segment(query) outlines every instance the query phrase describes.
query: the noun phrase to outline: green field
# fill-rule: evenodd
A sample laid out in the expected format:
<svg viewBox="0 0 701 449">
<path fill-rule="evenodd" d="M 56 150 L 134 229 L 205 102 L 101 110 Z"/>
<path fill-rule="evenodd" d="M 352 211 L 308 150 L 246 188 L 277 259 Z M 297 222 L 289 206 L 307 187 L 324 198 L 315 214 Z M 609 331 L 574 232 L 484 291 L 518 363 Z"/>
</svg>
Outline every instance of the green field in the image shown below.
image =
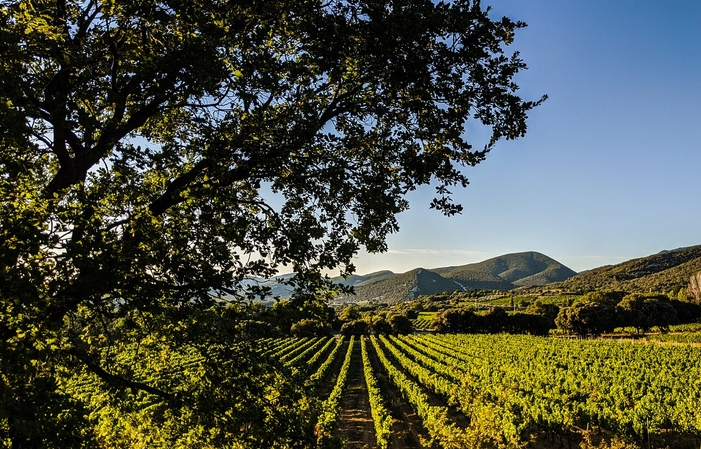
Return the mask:
<svg viewBox="0 0 701 449">
<path fill-rule="evenodd" d="M 578 340 L 506 335 L 438 335 L 371 337 L 364 351 L 366 375 L 386 379 L 385 390 L 373 388 L 371 403 L 383 410 L 380 414 L 367 409 L 368 416 L 373 416 L 382 448 L 391 443 L 391 432 L 387 433 L 387 407 L 396 389 L 408 407 L 419 415 L 425 433 L 443 448 L 476 447 L 559 447 L 559 438 L 585 445 L 594 436 L 627 447 L 695 448 L 695 438 L 701 437 L 701 348 L 691 345 L 640 344 L 635 341 Z M 325 399 L 324 427 L 326 438 L 333 438 L 333 425 L 344 426 L 337 420 L 343 413 L 343 401 Z M 310 341 L 292 340 L 275 354 L 282 360 L 304 352 L 304 348 L 322 347 L 322 339 L 312 347 Z M 659 340 L 681 341 L 671 334 Z M 348 363 L 358 364 L 360 360 L 353 359 L 339 369 L 349 369 Z M 700 334 L 686 334 L 694 343 Z M 342 370 L 335 378 L 346 379 Z M 429 319 L 428 313 L 417 319 Z M 335 391 L 342 391 L 344 386 L 337 386 Z M 392 418 L 401 421 L 401 414 Z"/>
</svg>

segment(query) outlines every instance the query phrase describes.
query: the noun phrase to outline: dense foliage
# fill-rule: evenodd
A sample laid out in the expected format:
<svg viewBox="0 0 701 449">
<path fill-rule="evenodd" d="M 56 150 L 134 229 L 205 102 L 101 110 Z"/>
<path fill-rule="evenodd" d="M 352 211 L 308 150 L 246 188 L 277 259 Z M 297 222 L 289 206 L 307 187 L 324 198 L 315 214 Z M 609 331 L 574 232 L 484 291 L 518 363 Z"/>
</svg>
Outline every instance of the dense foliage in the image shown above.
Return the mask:
<svg viewBox="0 0 701 449">
<path fill-rule="evenodd" d="M 701 306 L 697 304 L 675 300 L 670 300 L 668 296 L 660 294 L 649 294 L 645 295 L 637 293 L 627 294 L 623 292 L 592 292 L 580 298 L 570 306 L 561 308 L 554 321 L 558 329 L 567 333 L 582 335 L 598 335 L 611 332 L 617 327 L 634 327 L 641 333 L 645 333 L 655 327 L 660 331 L 667 332 L 670 325 L 680 322 L 685 323 L 697 322 L 701 313 Z"/>
<path fill-rule="evenodd" d="M 468 308 L 453 308 L 444 310 L 435 316 L 430 327 L 440 332 L 457 333 L 522 333 L 536 335 L 547 335 L 550 330 L 555 327 L 553 320 L 543 315 L 528 313 L 517 313 L 507 314 L 503 308 L 495 307 L 484 314 L 478 314 Z"/>
<path fill-rule="evenodd" d="M 697 381 L 701 368 L 701 352 L 697 346 L 674 339 L 674 345 L 626 341 L 585 340 L 502 335 L 472 335 L 425 334 L 408 336 L 373 337 L 360 339 L 363 368 L 378 447 L 392 446 L 397 435 L 391 433 L 392 417 L 385 405 L 389 402 L 396 404 L 397 398 L 387 390 L 396 389 L 418 416 L 429 437 L 441 448 L 466 448 L 579 447 L 584 449 L 645 448 L 695 448 L 701 432 L 701 413 L 696 405 L 701 399 L 701 392 Z M 295 361 L 302 377 L 313 371 L 332 346 L 336 347 L 327 358 L 338 360 L 325 377 L 326 393 L 312 392 L 307 402 L 320 412 L 316 427 L 317 443 L 307 440 L 308 447 L 336 447 L 341 394 L 346 383 L 353 346 L 325 338 L 262 339 L 257 342 L 260 351 L 271 352 L 280 360 Z M 350 422 L 356 420 L 359 412 L 352 405 Z M 407 419 L 403 412 L 394 419 Z M 345 359 L 339 349 L 346 346 Z M 687 328 L 698 331 L 699 324 Z"/>
<path fill-rule="evenodd" d="M 368 353 L 366 340 L 362 338 L 361 343 L 362 358 L 364 374 L 368 392 L 369 399 L 374 426 L 378 449 L 388 449 L 390 445 L 390 440 L 392 429 L 392 416 L 385 406 L 381 389 L 378 385 Z"/>
<path fill-rule="evenodd" d="M 652 330 L 666 332 L 671 325 L 697 323 L 701 321 L 701 305 L 691 301 L 684 295 L 685 300 L 678 300 L 682 295 L 671 292 L 667 294 L 655 293 L 640 294 L 621 291 L 595 291 L 584 294 L 515 296 L 501 292 L 480 292 L 476 291 L 423 297 L 393 306 L 390 310 L 404 314 L 415 313 L 417 318 L 412 321 L 415 329 L 428 329 L 448 333 L 501 333 L 547 335 L 555 329 L 558 334 L 574 334 L 582 336 L 610 333 L 619 328 L 628 329 L 635 328 L 640 335 Z"/>
<path fill-rule="evenodd" d="M 528 432 L 538 428 L 563 435 L 594 425 L 613 433 L 644 443 L 654 434 L 660 439 L 676 435 L 692 434 L 697 435 L 701 432 L 701 417 L 697 403 L 701 398 L 696 377 L 701 366 L 701 351 L 691 346 L 663 346 L 613 342 L 548 339 L 537 337 L 515 336 L 425 335 L 384 341 L 385 346 L 396 354 L 395 358 L 405 369 L 410 370 L 427 386 L 450 402 L 458 404 L 467 416 L 489 410 L 505 444 L 517 444 Z"/>
<path fill-rule="evenodd" d="M 528 111 L 539 103 L 520 99 L 513 78 L 526 67 L 518 55 L 505 52 L 522 23 L 490 16 L 478 1 L 260 1 L 4 0 L 0 4 L 0 380 L 0 441 L 12 447 L 88 446 L 106 437 L 98 431 L 117 421 L 120 416 L 144 416 L 143 436 L 157 446 L 178 444 L 253 447 L 286 446 L 297 430 L 282 425 L 272 434 L 245 424 L 267 394 L 267 387 L 246 389 L 250 401 L 236 403 L 239 380 L 259 376 L 273 388 L 288 389 L 284 374 L 269 372 L 267 362 L 252 363 L 240 349 L 240 338 L 288 330 L 307 315 L 271 324 L 244 313 L 226 311 L 220 300 L 243 301 L 267 294 L 255 279 L 269 277 L 286 265 L 298 274 L 287 281 L 296 290 L 288 312 L 312 307 L 329 293 L 323 269 L 352 273 L 352 257 L 363 246 L 370 252 L 385 250 L 385 236 L 397 230 L 396 215 L 408 207 L 404 194 L 429 183 L 438 189 L 431 206 L 451 216 L 462 209 L 451 201 L 450 187 L 468 184 L 463 168 L 480 162 L 497 141 L 524 135 Z M 165 356 L 157 376 L 148 375 L 151 358 L 161 353 L 198 358 L 203 375 L 184 378 Z M 63 380 L 77 374 L 94 377 L 95 396 L 76 396 L 67 391 Z M 467 122 L 486 127 L 486 142 L 476 141 L 465 134 Z M 260 423 L 297 423 L 263 407 Z M 105 416 L 83 413 L 96 397 L 105 401 Z M 238 369 L 221 384 L 217 381 L 230 366 Z M 304 413 L 305 407 L 289 407 L 290 413 Z"/>
</svg>

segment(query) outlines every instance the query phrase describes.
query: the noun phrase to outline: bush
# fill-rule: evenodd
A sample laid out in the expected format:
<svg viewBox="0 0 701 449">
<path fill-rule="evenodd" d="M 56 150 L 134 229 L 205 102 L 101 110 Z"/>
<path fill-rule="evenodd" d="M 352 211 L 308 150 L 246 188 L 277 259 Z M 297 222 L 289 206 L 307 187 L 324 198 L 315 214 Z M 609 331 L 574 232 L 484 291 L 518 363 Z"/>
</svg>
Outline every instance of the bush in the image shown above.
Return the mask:
<svg viewBox="0 0 701 449">
<path fill-rule="evenodd" d="M 350 336 L 357 335 L 357 336 L 369 334 L 369 326 L 367 322 L 362 320 L 355 320 L 344 323 L 341 328 L 341 334 L 345 336 Z"/>
<path fill-rule="evenodd" d="M 615 309 L 607 305 L 593 302 L 578 302 L 569 307 L 561 308 L 555 320 L 556 327 L 566 333 L 579 335 L 583 336 L 588 335 L 599 335 L 603 333 L 613 331 L 616 325 Z"/>
<path fill-rule="evenodd" d="M 297 337 L 311 337 L 330 336 L 332 329 L 330 325 L 317 319 L 303 319 L 291 325 L 290 334 Z"/>
<path fill-rule="evenodd" d="M 669 325 L 674 324 L 678 321 L 677 312 L 670 302 L 667 296 L 663 295 L 647 296 L 637 293 L 626 295 L 616 307 L 622 324 L 635 327 L 638 331 L 643 333 L 656 326 L 663 332 L 669 330 Z"/>
<path fill-rule="evenodd" d="M 407 316 L 403 315 L 393 315 L 389 317 L 388 323 L 390 324 L 393 334 L 411 334 L 413 331 L 413 325 L 411 321 Z"/>
<path fill-rule="evenodd" d="M 447 309 L 436 315 L 431 326 L 439 332 L 448 333 L 467 333 L 473 330 L 475 315 L 473 311 L 469 309 Z"/>
<path fill-rule="evenodd" d="M 516 313 L 508 316 L 509 327 L 507 332 L 514 333 L 547 336 L 550 330 L 555 327 L 554 320 L 548 317 L 541 315 L 525 313 Z"/>
</svg>

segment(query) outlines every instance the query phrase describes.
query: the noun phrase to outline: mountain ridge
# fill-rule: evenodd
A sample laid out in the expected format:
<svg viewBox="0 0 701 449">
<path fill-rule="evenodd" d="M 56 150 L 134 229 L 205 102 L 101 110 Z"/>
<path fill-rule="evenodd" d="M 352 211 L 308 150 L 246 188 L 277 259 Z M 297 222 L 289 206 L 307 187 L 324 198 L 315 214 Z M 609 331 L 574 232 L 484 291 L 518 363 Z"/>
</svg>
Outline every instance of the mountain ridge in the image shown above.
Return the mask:
<svg viewBox="0 0 701 449">
<path fill-rule="evenodd" d="M 562 282 L 550 285 L 551 287 L 568 290 L 617 290 L 635 292 L 657 291 L 662 292 L 675 291 L 687 286 L 692 275 L 701 272 L 701 244 L 672 250 L 666 250 L 647 256 L 636 258 L 614 265 L 607 265 L 582 272 Z"/>
<path fill-rule="evenodd" d="M 613 290 L 644 293 L 651 292 L 677 292 L 683 288 L 688 288 L 691 277 L 701 273 L 701 245 L 659 251 L 652 255 L 636 258 L 614 265 L 606 265 L 577 273 L 549 256 L 533 251 L 506 254 L 480 262 L 463 265 L 433 268 L 416 268 L 400 274 L 384 270 L 362 275 L 353 275 L 347 278 L 338 277 L 331 279 L 337 283 L 354 288 L 355 295 L 345 295 L 338 298 L 341 302 L 349 303 L 366 301 L 393 302 L 414 298 L 421 295 L 433 295 L 448 292 L 474 290 L 565 291 L 582 293 L 597 290 Z M 270 279 L 258 279 L 250 281 L 262 286 L 269 286 L 273 296 L 288 297 L 291 293 L 292 286 L 279 284 L 279 280 L 289 278 L 294 274 L 286 274 Z"/>
<path fill-rule="evenodd" d="M 391 302 L 409 299 L 421 295 L 428 295 L 448 292 L 480 289 L 493 290 L 508 290 L 518 287 L 529 287 L 540 286 L 553 282 L 562 281 L 577 274 L 575 272 L 554 259 L 534 251 L 501 255 L 481 262 L 464 265 L 429 269 L 419 268 L 403 273 L 374 278 L 354 284 L 355 295 L 345 297 L 349 300 Z"/>
</svg>

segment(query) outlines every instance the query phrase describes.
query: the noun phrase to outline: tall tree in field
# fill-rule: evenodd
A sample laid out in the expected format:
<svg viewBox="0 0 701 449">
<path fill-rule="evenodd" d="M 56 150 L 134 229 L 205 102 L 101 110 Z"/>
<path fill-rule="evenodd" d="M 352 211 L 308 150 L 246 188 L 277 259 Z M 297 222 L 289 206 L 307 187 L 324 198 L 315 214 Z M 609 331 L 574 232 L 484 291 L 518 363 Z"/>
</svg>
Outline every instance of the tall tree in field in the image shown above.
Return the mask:
<svg viewBox="0 0 701 449">
<path fill-rule="evenodd" d="M 478 164 L 497 141 L 525 135 L 527 112 L 543 100 L 525 101 L 518 96 L 514 76 L 526 67 L 518 55 L 505 52 L 523 22 L 493 17 L 478 1 L 287 0 L 205 1 L 179 0 L 2 0 L 0 12 L 0 382 L 0 440 L 14 447 L 78 445 L 93 438 L 116 446 L 115 435 L 99 425 L 100 419 L 118 419 L 104 410 L 118 410 L 131 396 L 145 398 L 143 418 L 162 416 L 153 444 L 173 445 L 182 431 L 194 438 L 215 438 L 215 447 L 237 438 L 241 445 L 275 446 L 255 439 L 273 435 L 277 444 L 299 430 L 277 425 L 262 416 L 254 422 L 240 421 L 255 400 L 236 407 L 222 399 L 243 387 L 219 368 L 246 369 L 239 359 L 246 349 L 231 350 L 237 314 L 213 309 L 223 292 L 243 300 L 266 293 L 241 281 L 273 275 L 283 265 L 295 270 L 296 302 L 322 298 L 328 286 L 320 272 L 331 269 L 352 273 L 352 257 L 363 247 L 372 252 L 386 250 L 385 237 L 398 229 L 396 215 L 409 207 L 403 195 L 421 185 L 433 184 L 437 193 L 431 206 L 451 216 L 462 209 L 451 201 L 450 188 L 468 184 L 462 167 Z M 188 381 L 181 370 L 155 375 L 146 354 L 148 348 L 162 355 L 160 363 L 174 363 L 168 354 L 187 353 L 208 363 L 207 382 Z M 109 406 L 70 392 L 70 380 L 78 373 L 92 378 L 114 399 Z M 464 131 L 470 121 L 491 129 L 491 139 L 475 148 Z M 143 426 L 121 422 L 121 431 L 138 439 Z M 225 393 L 212 391 L 221 374 Z M 100 406 L 98 417 L 78 410 Z M 278 431 L 268 433 L 261 421 Z"/>
<path fill-rule="evenodd" d="M 637 293 L 634 293 L 624 296 L 617 306 L 617 311 L 621 318 L 622 323 L 626 326 L 634 326 L 639 333 L 644 333 L 656 326 L 662 331 L 668 331 L 670 325 L 675 324 L 678 320 L 677 313 L 666 295 L 645 295 Z"/>
</svg>

